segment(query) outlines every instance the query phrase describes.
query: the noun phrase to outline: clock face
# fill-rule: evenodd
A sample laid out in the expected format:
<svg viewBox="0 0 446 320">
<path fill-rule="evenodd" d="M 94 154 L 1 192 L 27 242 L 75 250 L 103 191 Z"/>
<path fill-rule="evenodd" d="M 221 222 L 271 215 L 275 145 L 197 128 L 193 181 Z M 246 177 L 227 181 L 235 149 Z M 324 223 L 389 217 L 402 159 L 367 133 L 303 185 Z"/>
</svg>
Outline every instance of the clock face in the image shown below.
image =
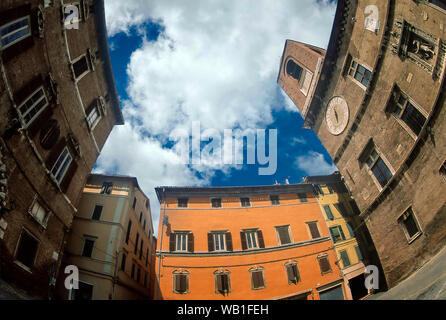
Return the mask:
<svg viewBox="0 0 446 320">
<path fill-rule="evenodd" d="M 349 120 L 349 109 L 346 101 L 341 97 L 337 96 L 332 98 L 328 104 L 326 112 L 326 122 L 329 130 L 331 134 L 335 135 L 339 135 L 344 131 L 348 124 Z"/>
</svg>

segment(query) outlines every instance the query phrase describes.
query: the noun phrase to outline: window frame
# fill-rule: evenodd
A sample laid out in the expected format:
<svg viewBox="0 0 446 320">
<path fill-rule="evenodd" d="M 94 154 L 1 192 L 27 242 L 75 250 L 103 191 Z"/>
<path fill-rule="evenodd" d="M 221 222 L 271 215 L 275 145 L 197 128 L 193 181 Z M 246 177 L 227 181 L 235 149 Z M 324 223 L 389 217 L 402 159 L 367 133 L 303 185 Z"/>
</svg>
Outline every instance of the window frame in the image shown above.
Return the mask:
<svg viewBox="0 0 446 320">
<path fill-rule="evenodd" d="M 172 272 L 172 277 L 173 283 L 172 287 L 173 293 L 178 294 L 187 294 L 190 292 L 189 289 L 189 279 L 190 273 L 189 271 L 180 269 L 181 270 L 177 271 L 176 270 Z M 185 291 L 183 292 L 178 291 L 175 284 L 176 284 L 176 276 L 185 276 Z"/>
<path fill-rule="evenodd" d="M 348 59 L 347 57 L 347 61 L 348 65 L 346 67 L 346 73 L 347 77 L 354 81 L 357 85 L 359 85 L 362 89 L 367 90 L 373 77 L 373 68 L 354 58 L 353 58 L 350 54 Z M 363 73 L 362 75 L 362 79 L 361 81 L 357 79 L 356 78 L 357 74 L 362 74 L 357 71 L 361 66 L 364 70 L 364 75 Z M 367 85 L 365 85 L 361 82 L 365 79 L 366 79 L 365 74 L 368 71 L 370 74 L 370 78 L 369 76 Z M 353 75 L 351 74 L 353 71 Z"/>
<path fill-rule="evenodd" d="M 275 226 L 276 235 L 277 237 L 279 247 L 280 246 L 286 245 L 294 243 L 294 240 L 292 236 L 291 229 L 290 225 L 284 225 L 280 226 Z M 281 228 L 286 228 L 287 234 L 288 232 L 289 243 L 282 243 L 280 236 L 279 229 Z"/>
<path fill-rule="evenodd" d="M 330 235 L 333 241 L 333 243 L 336 243 L 341 242 L 347 240 L 346 236 L 345 235 L 344 231 L 341 225 L 336 225 L 329 227 Z M 333 235 L 332 230 L 334 230 L 337 229 L 338 231 L 338 233 L 341 238 L 341 240 L 336 240 L 334 236 Z"/>
<path fill-rule="evenodd" d="M 358 159 L 361 165 L 365 165 L 368 173 L 372 178 L 372 179 L 380 191 L 384 189 L 389 183 L 393 178 L 395 174 L 395 171 L 386 158 L 379 150 L 374 143 L 371 138 L 364 148 L 360 155 Z M 383 186 L 376 176 L 373 169 L 377 164 L 380 159 L 387 168 L 391 175 L 386 182 L 387 183 Z M 373 156 L 373 153 L 376 153 L 376 156 Z"/>
<path fill-rule="evenodd" d="M 352 265 L 350 258 L 346 249 L 339 251 L 340 258 L 341 262 L 342 260 L 343 268 L 346 268 Z M 349 263 L 347 264 L 346 265 L 346 260 Z"/>
<path fill-rule="evenodd" d="M 65 146 L 55 162 L 50 172 L 53 177 L 56 181 L 58 185 L 60 185 L 74 160 L 74 159 L 69 150 L 68 146 Z M 63 161 L 60 161 L 65 151 L 67 152 L 65 158 L 63 158 Z M 62 174 L 59 179 L 57 178 L 60 174 L 61 173 L 61 169 L 63 169 L 64 170 Z M 53 173 L 53 172 L 58 164 L 59 162 L 59 166 L 57 169 L 55 173 Z M 68 163 L 67 163 L 65 167 L 64 166 L 64 165 L 69 157 L 70 159 Z"/>
<path fill-rule="evenodd" d="M 331 220 L 331 221 L 335 219 L 333 212 L 331 209 L 330 205 L 328 204 L 322 205 L 323 208 L 326 216 L 327 218 L 327 220 Z M 327 213 L 330 212 L 330 214 Z M 328 208 L 328 212 L 327 210 Z"/>
<path fill-rule="evenodd" d="M 91 60 L 91 56 L 88 52 L 83 54 L 71 61 L 70 65 L 71 67 L 73 77 L 75 82 L 77 83 L 89 73 L 93 71 L 94 71 L 93 64 Z M 74 64 L 78 63 L 81 59 L 85 59 L 87 66 L 87 70 L 83 71 L 83 73 L 82 73 L 76 77 L 76 73 L 74 68 Z"/>
<path fill-rule="evenodd" d="M 229 250 L 227 250 L 226 237 L 226 233 L 228 232 L 211 232 L 213 238 L 214 252 L 224 252 Z M 223 248 L 221 248 L 221 240 L 223 240 Z M 218 250 L 217 247 L 217 241 L 218 243 L 220 248 Z"/>
<path fill-rule="evenodd" d="M 280 205 L 280 199 L 279 195 L 270 195 L 270 199 L 271 205 L 276 206 Z"/>
<path fill-rule="evenodd" d="M 104 209 L 104 205 L 102 204 L 95 204 L 90 219 L 96 221 L 100 221 Z M 102 208 L 98 219 L 94 219 L 94 215 L 96 211 L 96 207 L 100 207 Z"/>
<path fill-rule="evenodd" d="M 188 240 L 189 232 L 174 231 L 175 239 L 175 252 L 188 252 Z M 183 239 L 185 240 L 180 240 L 180 244 L 177 239 Z M 178 250 L 178 245 L 179 243 L 181 248 L 179 249 Z M 184 244 L 185 249 L 183 250 L 182 248 Z"/>
<path fill-rule="evenodd" d="M 189 198 L 177 198 L 177 208 L 188 208 L 189 206 L 188 207 L 189 202 Z"/>
<path fill-rule="evenodd" d="M 410 244 L 413 242 L 423 234 L 423 231 L 417 216 L 414 211 L 412 205 L 408 207 L 398 216 L 397 221 L 402 227 L 404 233 L 406 237 L 408 244 Z M 419 230 L 411 236 L 410 235 L 406 225 L 404 222 L 408 219 L 406 216 L 409 211 L 412 217 L 415 227 Z"/>
<path fill-rule="evenodd" d="M 250 229 L 248 230 L 243 230 L 246 241 L 247 250 L 254 249 L 259 249 L 260 247 L 258 239 L 257 228 L 256 230 Z M 254 245 L 255 246 L 250 247 L 249 244 L 250 243 Z M 253 235 L 254 236 L 249 236 L 249 235 Z"/>
<path fill-rule="evenodd" d="M 10 47 L 31 36 L 32 36 L 31 20 L 31 16 L 30 15 L 26 15 L 21 17 L 7 23 L 0 26 L 0 51 L 2 51 Z M 21 27 L 21 28 L 15 30 L 3 36 L 1 36 L 1 30 L 6 28 L 18 22 L 23 20 L 27 20 L 27 24 L 26 27 Z M 2 44 L 3 39 L 17 33 L 22 30 L 25 30 L 25 28 L 29 31 L 28 32 L 27 34 L 20 37 L 11 42 L 7 43 L 4 47 Z"/>
<path fill-rule="evenodd" d="M 40 247 L 40 240 L 29 231 L 25 228 L 22 228 L 20 234 L 19 239 L 18 239 L 14 253 L 14 263 L 18 265 L 25 270 L 31 273 L 32 273 L 32 269 L 34 266 L 36 262 Z M 22 261 L 18 260 L 17 256 L 19 252 L 20 245 L 22 241 L 24 232 L 25 233 L 31 238 L 36 241 L 36 248 L 32 262 L 31 266 L 29 266 L 25 265 Z"/>
<path fill-rule="evenodd" d="M 251 207 L 251 201 L 250 197 L 240 197 L 240 203 L 241 207 Z"/>
<path fill-rule="evenodd" d="M 264 269 L 263 267 L 259 267 L 255 266 L 257 267 L 253 267 L 248 270 L 250 274 L 251 284 L 251 289 L 254 290 L 261 290 L 266 288 L 266 282 L 264 273 Z M 255 273 L 260 273 L 262 276 L 263 286 L 257 287 L 254 286 L 254 281 L 253 274 Z"/>
<path fill-rule="evenodd" d="M 211 198 L 211 207 L 214 208 L 222 208 L 222 198 Z"/>
<path fill-rule="evenodd" d="M 318 239 L 322 237 L 322 233 L 321 232 L 318 224 L 319 224 L 317 220 L 315 221 L 311 221 L 305 222 L 306 226 L 307 226 L 308 234 L 310 235 L 310 239 L 312 240 L 314 239 Z M 319 237 L 314 238 L 312 233 L 311 231 L 310 224 L 315 224 L 317 230 L 319 234 Z"/>
<path fill-rule="evenodd" d="M 24 125 L 25 129 L 30 127 L 30 126 L 40 115 L 43 111 L 49 107 L 49 103 L 47 95 L 45 89 L 43 85 L 41 85 L 32 92 L 17 108 L 18 113 Z M 28 103 L 31 98 L 39 92 L 40 90 L 43 94 L 37 99 L 39 100 L 35 102 L 27 109 L 25 113 L 22 113 L 21 109 L 24 105 Z M 29 121 L 26 121 L 25 117 L 37 106 L 38 106 L 41 101 L 45 101 L 44 105 L 31 117 Z"/>
<path fill-rule="evenodd" d="M 286 276 L 287 278 L 288 284 L 293 284 L 297 285 L 298 283 L 302 281 L 299 270 L 297 261 L 290 261 L 284 264 Z M 289 276 L 288 269 L 289 267 L 294 268 L 295 266 L 296 270 L 296 273 L 293 272 L 294 276 L 295 274 L 295 279 L 293 280 L 291 280 Z"/>
<path fill-rule="evenodd" d="M 328 254 L 325 254 L 317 256 L 317 258 L 321 273 L 321 275 L 327 274 L 333 272 L 333 268 L 332 268 L 330 263 Z M 330 270 L 326 271 L 323 271 L 322 268 L 320 261 L 323 259 L 326 259 Z"/>
<path fill-rule="evenodd" d="M 95 244 L 98 238 L 93 236 L 85 235 L 83 237 L 83 244 L 81 253 L 81 257 L 88 258 L 92 259 L 93 257 L 94 250 Z M 91 241 L 92 242 L 90 255 L 88 256 L 84 255 L 87 241 Z"/>
<path fill-rule="evenodd" d="M 224 270 L 220 269 L 213 272 L 215 285 L 215 294 L 222 294 L 223 296 L 227 295 L 232 292 L 231 291 L 230 271 L 228 270 Z M 227 282 L 227 290 L 224 292 L 220 292 L 218 289 L 218 281 L 220 276 L 226 276 Z"/>
<path fill-rule="evenodd" d="M 49 211 L 46 206 L 42 205 L 38 198 L 38 195 L 36 194 L 28 210 L 29 215 L 33 217 L 33 218 L 39 225 L 45 229 L 46 229 L 51 213 L 50 209 Z M 33 211 L 36 204 L 44 211 L 45 211 L 45 215 L 43 219 L 41 221 Z"/>
</svg>

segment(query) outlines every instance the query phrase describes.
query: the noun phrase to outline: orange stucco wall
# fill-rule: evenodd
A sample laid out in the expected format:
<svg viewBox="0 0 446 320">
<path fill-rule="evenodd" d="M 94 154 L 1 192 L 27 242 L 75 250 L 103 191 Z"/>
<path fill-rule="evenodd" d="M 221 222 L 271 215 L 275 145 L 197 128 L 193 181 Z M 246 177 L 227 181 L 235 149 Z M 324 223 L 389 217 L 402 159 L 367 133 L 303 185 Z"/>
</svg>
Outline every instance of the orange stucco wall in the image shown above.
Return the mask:
<svg viewBox="0 0 446 320">
<path fill-rule="evenodd" d="M 160 287 L 158 298 L 167 299 L 275 299 L 290 296 L 310 290 L 307 299 L 319 299 L 316 288 L 342 279 L 341 273 L 335 262 L 335 256 L 329 234 L 319 207 L 314 196 L 308 194 L 309 203 L 301 203 L 296 194 L 282 194 L 280 198 L 280 205 L 272 205 L 268 195 L 251 197 L 251 207 L 242 208 L 239 198 L 222 198 L 222 208 L 212 208 L 210 198 L 189 198 L 188 208 L 177 208 L 177 198 L 167 198 L 166 210 L 162 210 L 165 203 L 161 203 L 161 217 L 168 216 L 169 226 L 163 225 L 160 220 L 157 251 L 162 245 L 162 259 L 157 258 L 156 274 Z M 208 253 L 207 233 L 218 230 L 225 230 L 232 233 L 233 253 Z M 176 231 L 191 231 L 194 235 L 194 253 L 169 253 L 169 235 Z M 242 250 L 240 231 L 256 227 L 263 232 L 265 249 Z M 221 269 L 230 271 L 230 293 L 225 296 L 215 293 L 215 280 L 213 272 Z M 180 270 L 189 272 L 189 291 L 185 294 L 173 293 L 173 277 L 172 272 Z M 265 289 L 252 290 L 249 269 L 256 266 L 264 269 Z M 301 282 L 289 284 L 284 264 L 291 260 L 297 261 Z M 290 225 L 292 244 L 280 246 L 275 226 Z M 317 258 L 321 254 L 327 254 L 332 271 L 322 276 Z M 317 221 L 321 237 L 313 240 L 305 222 Z"/>
</svg>

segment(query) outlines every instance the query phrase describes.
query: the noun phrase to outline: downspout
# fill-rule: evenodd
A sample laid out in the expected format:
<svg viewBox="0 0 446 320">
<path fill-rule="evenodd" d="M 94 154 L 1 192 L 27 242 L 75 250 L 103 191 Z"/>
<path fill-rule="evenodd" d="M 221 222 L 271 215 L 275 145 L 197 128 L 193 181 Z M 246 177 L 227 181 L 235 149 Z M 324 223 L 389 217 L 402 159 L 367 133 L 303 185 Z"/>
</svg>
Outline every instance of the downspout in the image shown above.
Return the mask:
<svg viewBox="0 0 446 320">
<path fill-rule="evenodd" d="M 165 216 L 166 196 L 166 192 L 164 187 L 163 190 L 163 202 L 164 200 L 163 207 L 163 214 L 161 218 L 161 230 L 160 245 L 159 256 L 158 273 L 158 277 L 157 292 L 156 299 L 158 299 L 160 294 L 160 280 L 161 262 L 162 256 L 161 254 L 162 250 L 163 230 Z"/>
</svg>

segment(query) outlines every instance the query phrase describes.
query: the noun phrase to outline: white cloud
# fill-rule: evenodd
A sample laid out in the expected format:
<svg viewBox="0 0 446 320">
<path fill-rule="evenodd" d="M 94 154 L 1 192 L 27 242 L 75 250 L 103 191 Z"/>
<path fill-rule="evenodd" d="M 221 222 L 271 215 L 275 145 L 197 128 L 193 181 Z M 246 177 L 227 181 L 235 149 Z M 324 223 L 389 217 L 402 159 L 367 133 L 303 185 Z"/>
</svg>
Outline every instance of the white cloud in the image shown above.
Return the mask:
<svg viewBox="0 0 446 320">
<path fill-rule="evenodd" d="M 330 4 L 326 1 L 306 0 L 257 1 L 252 0 L 236 1 L 190 1 L 106 0 L 105 5 L 108 31 L 111 36 L 121 32 L 130 33 L 135 26 L 138 34 L 144 37 L 141 27 L 150 20 L 161 24 L 164 30 L 156 42 L 144 40 L 141 46 L 131 56 L 127 69 L 129 84 L 127 90 L 129 100 L 123 102 L 126 125 L 113 131 L 98 161 L 98 170 L 133 175 L 137 177 L 146 194 L 151 195 L 153 216 L 157 218 L 159 206 L 155 206 L 153 187 L 159 185 L 195 185 L 208 183 L 216 170 L 223 170 L 228 174 L 233 166 L 214 165 L 208 160 L 198 168 L 205 178 L 197 179 L 193 168 L 174 162 L 175 156 L 172 150 L 163 148 L 160 142 L 154 139 L 144 138 L 146 132 L 165 142 L 173 129 L 182 128 L 190 132 L 192 121 L 200 121 L 202 129 L 211 128 L 218 130 L 237 128 L 242 130 L 264 128 L 273 121 L 272 110 L 274 103 L 283 99 L 276 83 L 280 60 L 286 38 L 325 47 L 328 42 L 336 4 Z M 290 111 L 299 111 L 286 96 L 284 108 Z"/>
<path fill-rule="evenodd" d="M 336 165 L 327 163 L 324 158 L 323 154 L 314 151 L 310 151 L 308 155 L 299 156 L 294 163 L 295 167 L 303 171 L 308 175 L 327 175 L 332 173 L 338 170 Z"/>
</svg>

